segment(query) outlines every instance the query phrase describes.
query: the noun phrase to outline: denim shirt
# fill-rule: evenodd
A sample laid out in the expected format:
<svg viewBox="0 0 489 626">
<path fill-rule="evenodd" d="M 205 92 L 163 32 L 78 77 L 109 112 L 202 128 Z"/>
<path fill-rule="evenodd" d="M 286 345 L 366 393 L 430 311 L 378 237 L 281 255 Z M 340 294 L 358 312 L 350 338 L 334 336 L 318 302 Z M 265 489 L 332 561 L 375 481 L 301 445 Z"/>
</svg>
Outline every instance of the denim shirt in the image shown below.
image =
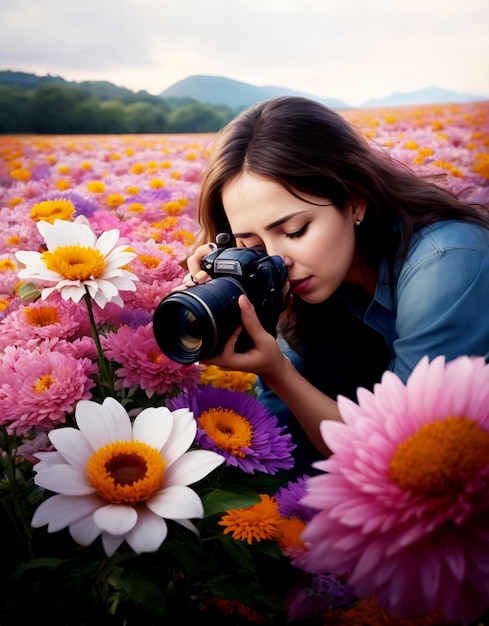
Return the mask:
<svg viewBox="0 0 489 626">
<path fill-rule="evenodd" d="M 448 362 L 462 355 L 483 356 L 489 361 L 489 230 L 479 225 L 457 221 L 441 221 L 423 228 L 412 236 L 407 256 L 402 264 L 381 263 L 375 293 L 372 299 L 365 300 L 365 293 L 354 286 L 343 284 L 332 297 L 343 301 L 356 318 L 379 333 L 383 345 L 367 344 L 361 361 L 365 368 L 370 367 L 369 354 L 383 347 L 386 354 L 379 359 L 404 382 L 421 358 L 426 355 L 431 359 L 443 354 Z M 317 459 L 319 454 L 301 431 L 289 410 L 276 395 L 259 380 L 259 400 L 291 430 L 298 445 L 296 473 L 306 470 L 310 474 L 311 460 Z M 323 387 L 321 377 L 327 378 L 341 358 L 341 338 L 335 352 L 327 345 L 317 346 L 314 361 L 316 380 L 311 382 L 336 399 L 336 393 Z M 302 361 L 282 339 L 279 345 L 298 370 L 302 371 Z M 342 329 L 345 346 L 350 333 L 347 327 Z M 354 340 L 361 353 L 362 336 Z M 358 360 L 350 347 L 350 361 Z M 357 386 L 366 386 L 355 380 Z M 349 376 L 347 368 L 342 374 Z M 338 393 L 346 394 L 338 387 Z"/>
<path fill-rule="evenodd" d="M 398 275 L 393 285 L 387 261 L 380 265 L 375 295 L 363 316 L 364 322 L 381 333 L 391 349 L 392 357 L 389 368 L 405 382 L 418 361 L 426 354 L 430 359 L 443 354 L 448 362 L 462 355 L 483 356 L 489 361 L 489 230 L 479 225 L 457 221 L 442 221 L 424 227 L 413 235 L 406 258 L 400 267 L 394 268 L 394 277 Z M 348 303 L 355 312 L 355 301 Z"/>
</svg>

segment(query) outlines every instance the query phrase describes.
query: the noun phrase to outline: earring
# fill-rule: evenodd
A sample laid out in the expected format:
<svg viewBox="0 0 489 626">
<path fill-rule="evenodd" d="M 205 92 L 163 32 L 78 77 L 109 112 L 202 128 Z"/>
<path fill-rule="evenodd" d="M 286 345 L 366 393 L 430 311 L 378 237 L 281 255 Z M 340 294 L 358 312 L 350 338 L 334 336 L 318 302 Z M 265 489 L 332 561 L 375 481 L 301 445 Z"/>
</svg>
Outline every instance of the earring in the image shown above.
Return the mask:
<svg viewBox="0 0 489 626">
<path fill-rule="evenodd" d="M 358 218 L 355 222 L 355 226 L 357 226 L 357 227 L 361 225 L 361 220 L 359 219 Z"/>
</svg>

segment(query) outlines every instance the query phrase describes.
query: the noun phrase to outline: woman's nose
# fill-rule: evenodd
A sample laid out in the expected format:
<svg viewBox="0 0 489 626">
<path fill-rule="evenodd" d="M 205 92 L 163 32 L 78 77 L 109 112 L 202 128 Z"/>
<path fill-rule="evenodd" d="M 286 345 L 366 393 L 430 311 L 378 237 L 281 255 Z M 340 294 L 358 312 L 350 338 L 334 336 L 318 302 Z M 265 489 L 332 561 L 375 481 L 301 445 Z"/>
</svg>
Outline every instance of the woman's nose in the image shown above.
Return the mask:
<svg viewBox="0 0 489 626">
<path fill-rule="evenodd" d="M 286 267 L 288 268 L 292 266 L 293 262 L 293 260 L 288 256 L 286 255 L 282 257 L 284 261 Z"/>
<path fill-rule="evenodd" d="M 280 246 L 269 244 L 265 246 L 268 256 L 280 256 L 284 261 L 286 267 L 292 266 L 293 262 L 292 258 L 286 254 L 285 255 L 282 249 L 281 251 Z"/>
</svg>

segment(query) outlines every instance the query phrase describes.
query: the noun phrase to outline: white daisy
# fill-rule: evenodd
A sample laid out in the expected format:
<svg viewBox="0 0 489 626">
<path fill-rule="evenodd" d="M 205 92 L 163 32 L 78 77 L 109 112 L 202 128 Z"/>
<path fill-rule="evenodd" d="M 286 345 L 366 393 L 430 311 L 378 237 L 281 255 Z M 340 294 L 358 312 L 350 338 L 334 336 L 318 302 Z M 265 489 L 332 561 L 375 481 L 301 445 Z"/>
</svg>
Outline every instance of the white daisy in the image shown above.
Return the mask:
<svg viewBox="0 0 489 626">
<path fill-rule="evenodd" d="M 104 232 L 98 238 L 87 223 L 78 219 L 73 222 L 56 219 L 53 224 L 42 220 L 36 225 L 46 244 L 47 250 L 42 252 L 28 251 L 18 251 L 14 256 L 27 267 L 19 272 L 19 278 L 39 283 L 45 287 L 42 291 L 42 299 L 46 298 L 55 290 L 60 292 L 63 299 L 79 302 L 88 290 L 90 296 L 102 309 L 108 301 L 122 306 L 123 302 L 119 294 L 120 290 L 132 291 L 136 289 L 134 282 L 138 280 L 137 276 L 123 268 L 137 255 L 125 245 L 117 246 L 119 239 L 119 231 L 115 229 Z"/>
<path fill-rule="evenodd" d="M 186 409 L 171 411 L 165 407 L 144 409 L 132 423 L 126 411 L 120 403 L 109 397 L 101 404 L 91 401 L 80 401 L 76 408 L 76 419 L 79 429 L 66 427 L 51 431 L 48 436 L 57 451 L 38 453 L 40 461 L 36 466 L 35 484 L 58 494 L 44 501 L 35 512 L 31 526 L 38 527 L 48 524 L 48 532 L 55 532 L 67 526 L 75 541 L 82 545 L 90 545 L 100 534 L 106 554 L 110 557 L 125 540 L 136 553 L 157 551 L 167 536 L 166 517 L 197 533 L 197 529 L 189 519 L 202 518 L 204 513 L 202 502 L 196 492 L 187 486 L 204 477 L 225 461 L 222 456 L 210 450 L 188 450 L 195 438 L 197 425 L 192 413 Z"/>
</svg>

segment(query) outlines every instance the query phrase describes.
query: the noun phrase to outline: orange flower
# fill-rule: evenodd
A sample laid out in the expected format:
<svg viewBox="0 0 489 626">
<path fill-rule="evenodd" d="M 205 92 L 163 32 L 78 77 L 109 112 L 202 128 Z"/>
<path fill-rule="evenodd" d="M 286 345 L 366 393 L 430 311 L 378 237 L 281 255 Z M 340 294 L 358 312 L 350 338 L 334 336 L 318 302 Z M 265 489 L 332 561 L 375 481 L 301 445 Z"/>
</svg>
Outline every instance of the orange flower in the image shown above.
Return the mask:
<svg viewBox="0 0 489 626">
<path fill-rule="evenodd" d="M 324 625 L 331 624 L 338 626 L 440 626 L 445 623 L 442 611 L 438 610 L 423 618 L 409 619 L 402 619 L 387 613 L 377 604 L 376 599 L 372 598 L 359 602 L 346 611 L 337 610 L 325 613 L 321 616 Z"/>
<path fill-rule="evenodd" d="M 245 508 L 227 511 L 218 523 L 225 527 L 224 534 L 230 533 L 234 539 L 245 541 L 251 545 L 254 540 L 258 542 L 277 538 L 281 519 L 278 509 L 278 503 L 273 497 L 266 494 L 260 494 L 261 502 Z"/>
<path fill-rule="evenodd" d="M 226 616 L 231 617 L 233 616 L 238 617 L 242 617 L 250 621 L 258 624 L 266 621 L 263 617 L 250 607 L 237 600 L 228 600 L 215 598 L 211 598 L 205 603 L 208 605 L 212 605 L 220 612 Z"/>
<path fill-rule="evenodd" d="M 208 366 L 204 366 L 201 372 L 200 384 L 206 384 L 221 388 L 226 388 L 232 390 L 244 392 L 251 392 L 256 382 L 256 375 L 244 372 L 224 370 L 214 365 L 210 365 Z"/>
</svg>

